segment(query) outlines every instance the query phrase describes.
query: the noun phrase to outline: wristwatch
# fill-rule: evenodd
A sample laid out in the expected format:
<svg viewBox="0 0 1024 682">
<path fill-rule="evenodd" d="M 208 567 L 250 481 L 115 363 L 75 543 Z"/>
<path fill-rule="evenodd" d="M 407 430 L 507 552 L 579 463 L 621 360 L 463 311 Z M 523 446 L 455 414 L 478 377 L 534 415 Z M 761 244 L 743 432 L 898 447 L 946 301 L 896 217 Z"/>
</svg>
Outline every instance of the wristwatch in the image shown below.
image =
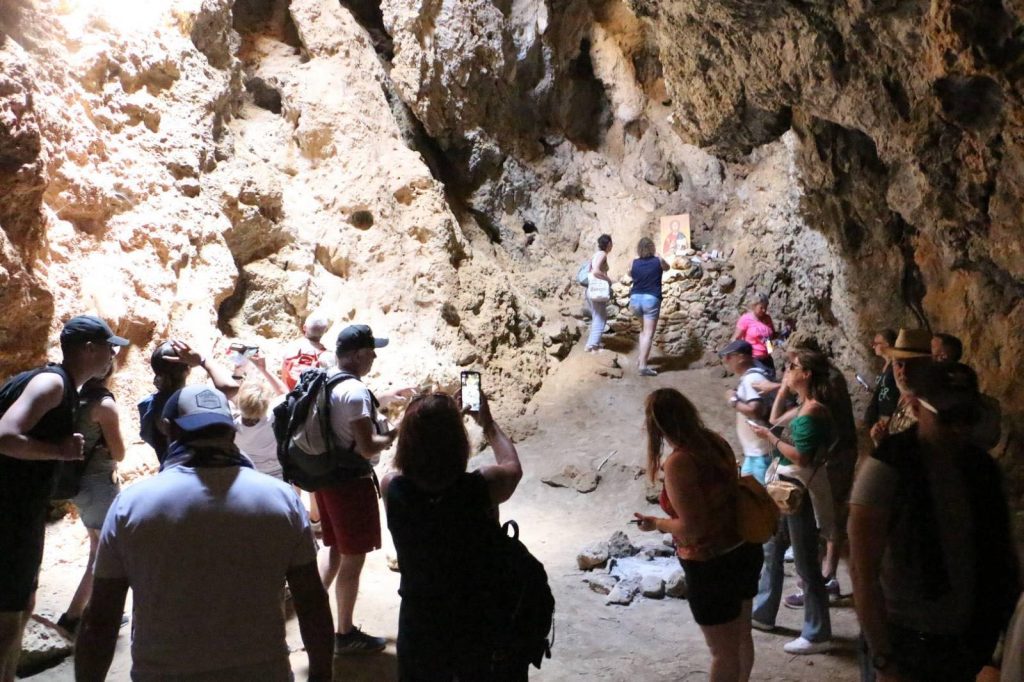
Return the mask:
<svg viewBox="0 0 1024 682">
<path fill-rule="evenodd" d="M 891 666 L 891 660 L 888 654 L 876 654 L 872 656 L 872 665 L 875 670 L 884 671 Z"/>
</svg>

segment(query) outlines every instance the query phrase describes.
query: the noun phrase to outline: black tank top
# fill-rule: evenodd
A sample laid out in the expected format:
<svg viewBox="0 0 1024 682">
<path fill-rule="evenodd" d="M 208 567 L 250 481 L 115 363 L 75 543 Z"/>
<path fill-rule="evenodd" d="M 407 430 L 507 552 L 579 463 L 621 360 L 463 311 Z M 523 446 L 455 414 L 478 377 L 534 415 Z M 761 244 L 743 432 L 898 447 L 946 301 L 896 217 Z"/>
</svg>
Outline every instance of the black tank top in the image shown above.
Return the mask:
<svg viewBox="0 0 1024 682">
<path fill-rule="evenodd" d="M 50 443 L 55 443 L 74 433 L 74 421 L 78 398 L 76 389 L 68 374 L 60 365 L 51 363 L 41 368 L 21 373 L 10 380 L 9 389 L 14 391 L 14 395 L 20 396 L 29 382 L 37 375 L 44 372 L 52 372 L 61 376 L 64 386 L 64 394 L 60 404 L 43 415 L 27 435 L 35 439 Z M 0 452 L 0 496 L 21 499 L 48 499 L 52 486 L 57 462 L 53 460 L 28 461 L 7 456 Z"/>
<path fill-rule="evenodd" d="M 397 551 L 401 574 L 400 593 L 404 600 L 442 601 L 455 604 L 471 599 L 488 573 L 492 554 L 489 549 L 497 522 L 486 481 L 479 472 L 464 473 L 447 489 L 439 493 L 427 493 L 405 476 L 396 476 L 387 489 L 387 521 Z"/>
</svg>

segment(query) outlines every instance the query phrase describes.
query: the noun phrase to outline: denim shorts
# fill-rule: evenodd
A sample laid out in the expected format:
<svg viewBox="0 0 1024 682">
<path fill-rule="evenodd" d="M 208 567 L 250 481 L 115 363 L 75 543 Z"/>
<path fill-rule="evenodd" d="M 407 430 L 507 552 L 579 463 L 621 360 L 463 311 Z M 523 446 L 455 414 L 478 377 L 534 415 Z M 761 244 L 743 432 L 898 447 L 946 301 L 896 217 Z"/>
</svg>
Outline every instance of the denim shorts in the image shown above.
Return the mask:
<svg viewBox="0 0 1024 682">
<path fill-rule="evenodd" d="M 650 294 L 631 294 L 630 299 L 630 309 L 635 316 L 647 319 L 657 319 L 660 313 L 660 298 Z"/>
</svg>

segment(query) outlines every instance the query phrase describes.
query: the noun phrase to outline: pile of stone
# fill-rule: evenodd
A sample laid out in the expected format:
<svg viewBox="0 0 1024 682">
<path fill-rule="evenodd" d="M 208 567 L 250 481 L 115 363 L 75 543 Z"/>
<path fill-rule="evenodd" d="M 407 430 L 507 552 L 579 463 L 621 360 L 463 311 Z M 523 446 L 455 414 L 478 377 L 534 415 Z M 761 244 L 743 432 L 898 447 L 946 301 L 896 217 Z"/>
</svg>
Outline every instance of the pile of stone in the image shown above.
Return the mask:
<svg viewBox="0 0 1024 682">
<path fill-rule="evenodd" d="M 579 569 L 589 573 L 582 579 L 593 591 L 606 596 L 605 603 L 611 605 L 628 605 L 639 596 L 655 599 L 667 597 L 685 599 L 687 595 L 685 575 L 676 558 L 671 535 L 645 540 L 635 545 L 625 533 L 616 530 L 608 540 L 593 543 L 583 548 L 576 558 Z"/>
<path fill-rule="evenodd" d="M 735 292 L 736 280 L 731 273 L 735 266 L 721 258 L 717 252 L 706 253 L 690 249 L 669 260 L 671 269 L 663 274 L 661 315 L 655 341 L 665 354 L 697 360 L 707 351 L 713 351 L 727 341 L 742 310 L 741 292 Z M 609 327 L 616 333 L 640 334 L 641 322 L 629 310 L 629 293 L 632 283 L 632 278 L 625 274 L 612 288 L 612 299 L 608 311 Z"/>
</svg>

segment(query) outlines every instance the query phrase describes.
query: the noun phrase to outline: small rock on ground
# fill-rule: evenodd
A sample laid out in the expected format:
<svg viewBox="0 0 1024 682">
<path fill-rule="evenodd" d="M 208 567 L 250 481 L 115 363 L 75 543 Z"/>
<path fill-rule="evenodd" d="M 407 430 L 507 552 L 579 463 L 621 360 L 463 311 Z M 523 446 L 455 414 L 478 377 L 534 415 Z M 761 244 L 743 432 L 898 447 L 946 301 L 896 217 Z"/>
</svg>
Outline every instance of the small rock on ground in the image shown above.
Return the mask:
<svg viewBox="0 0 1024 682">
<path fill-rule="evenodd" d="M 642 580 L 641 585 L 641 592 L 645 598 L 662 599 L 665 595 L 665 582 L 660 578 L 653 575 L 645 575 Z"/>
<path fill-rule="evenodd" d="M 617 577 L 607 574 L 598 574 L 590 575 L 584 578 L 584 582 L 589 586 L 592 591 L 606 595 L 610 593 L 619 581 Z"/>
<path fill-rule="evenodd" d="M 604 565 L 609 560 L 609 547 L 607 542 L 597 542 L 589 545 L 582 550 L 577 556 L 577 564 L 580 570 L 590 570 Z"/>
<path fill-rule="evenodd" d="M 666 595 L 670 597 L 682 599 L 687 598 L 688 590 L 685 578 L 685 573 L 681 569 L 672 574 L 666 582 Z"/>
</svg>

